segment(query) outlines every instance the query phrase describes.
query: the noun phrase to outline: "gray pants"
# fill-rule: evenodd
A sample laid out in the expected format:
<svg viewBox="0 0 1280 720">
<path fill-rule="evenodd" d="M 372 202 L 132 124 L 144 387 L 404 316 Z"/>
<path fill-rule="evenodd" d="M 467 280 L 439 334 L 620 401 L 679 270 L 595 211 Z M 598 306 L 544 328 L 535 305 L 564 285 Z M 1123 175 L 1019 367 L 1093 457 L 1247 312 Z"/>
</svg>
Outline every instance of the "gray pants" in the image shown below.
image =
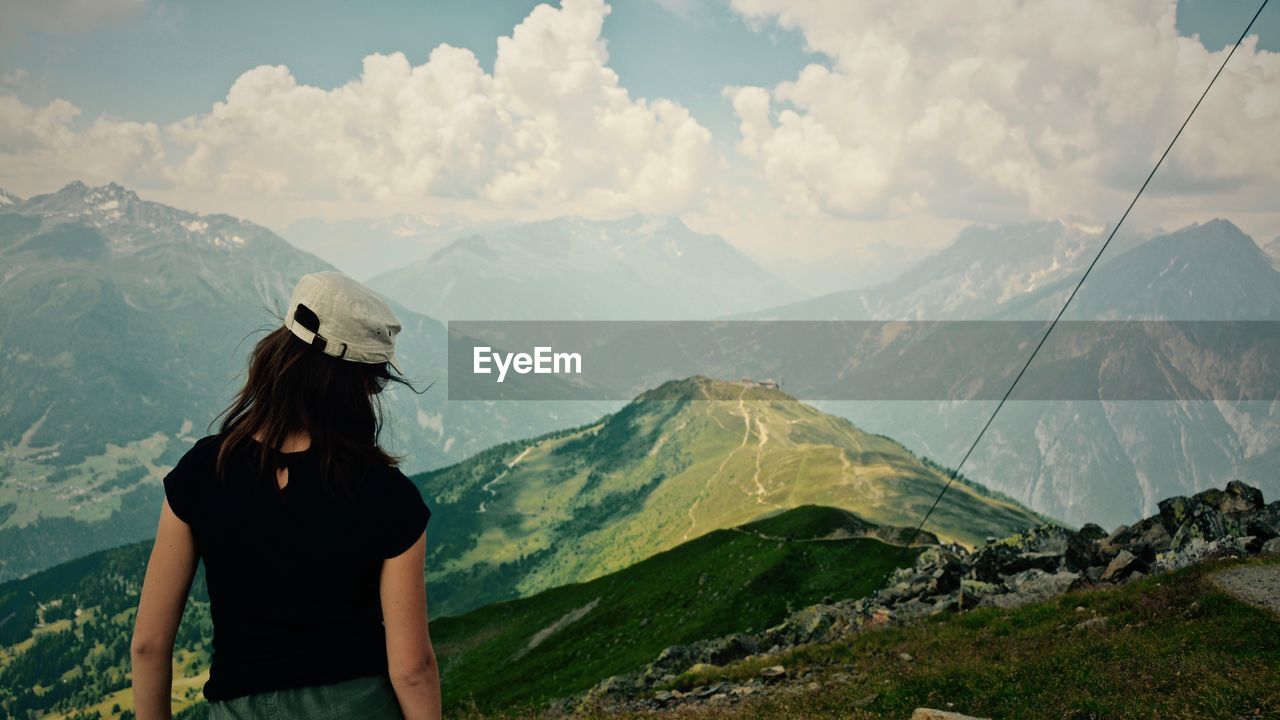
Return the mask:
<svg viewBox="0 0 1280 720">
<path fill-rule="evenodd" d="M 354 678 L 336 683 L 264 692 L 209 703 L 209 720 L 344 720 L 351 718 L 374 720 L 403 720 L 403 715 L 389 678 L 384 674 Z"/>
</svg>

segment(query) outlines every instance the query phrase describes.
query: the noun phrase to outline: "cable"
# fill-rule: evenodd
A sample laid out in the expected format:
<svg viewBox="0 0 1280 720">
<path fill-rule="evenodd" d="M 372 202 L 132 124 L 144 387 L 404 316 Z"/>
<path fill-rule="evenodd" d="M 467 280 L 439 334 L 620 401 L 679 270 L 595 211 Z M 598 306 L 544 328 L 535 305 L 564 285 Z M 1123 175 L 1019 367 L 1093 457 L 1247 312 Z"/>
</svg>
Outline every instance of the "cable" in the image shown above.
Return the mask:
<svg viewBox="0 0 1280 720">
<path fill-rule="evenodd" d="M 1091 262 L 1011 384 L 957 466 L 953 469 L 947 482 L 919 523 L 910 544 L 914 544 L 927 521 L 959 474 L 960 470 L 973 452 L 1057 324 L 1093 269 L 1180 136 L 1194 114 L 1269 1 L 1263 0 L 1257 11 L 1242 33 L 1168 145 Z"/>
</svg>

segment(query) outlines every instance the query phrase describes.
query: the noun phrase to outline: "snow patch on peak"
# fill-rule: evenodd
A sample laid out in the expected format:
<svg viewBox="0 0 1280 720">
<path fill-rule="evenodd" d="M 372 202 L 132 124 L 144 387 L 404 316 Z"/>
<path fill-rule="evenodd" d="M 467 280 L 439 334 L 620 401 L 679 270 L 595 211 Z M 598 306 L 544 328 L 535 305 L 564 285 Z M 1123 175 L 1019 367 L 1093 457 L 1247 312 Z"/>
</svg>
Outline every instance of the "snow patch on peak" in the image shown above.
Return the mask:
<svg viewBox="0 0 1280 720">
<path fill-rule="evenodd" d="M 185 221 L 181 223 L 182 227 L 189 232 L 194 233 L 204 233 L 208 228 L 208 223 L 200 220 L 194 220 L 190 221 Z"/>
</svg>

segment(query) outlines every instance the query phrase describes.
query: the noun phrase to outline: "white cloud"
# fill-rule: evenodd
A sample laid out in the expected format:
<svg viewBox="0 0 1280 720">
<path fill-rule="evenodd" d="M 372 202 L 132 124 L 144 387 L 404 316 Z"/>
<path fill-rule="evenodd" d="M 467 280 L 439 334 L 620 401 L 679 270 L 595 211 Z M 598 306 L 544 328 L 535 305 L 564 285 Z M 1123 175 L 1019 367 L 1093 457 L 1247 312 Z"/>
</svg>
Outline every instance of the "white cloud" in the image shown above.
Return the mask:
<svg viewBox="0 0 1280 720">
<path fill-rule="evenodd" d="M 123 177 L 147 178 L 159 173 L 163 155 L 160 130 L 155 124 L 122 121 L 101 117 L 82 129 L 76 129 L 73 124 L 81 110 L 63 100 L 55 100 L 41 107 L 29 107 L 12 95 L 0 94 L 0 179 L 5 187 L 27 194 L 33 191 L 46 191 L 71 179 L 80 178 L 93 183 L 109 182 Z"/>
<path fill-rule="evenodd" d="M 794 79 L 770 89 L 747 87 L 725 89 L 741 123 L 740 151 L 793 212 L 843 218 L 878 219 L 919 215 L 980 220 L 1077 215 L 1113 220 L 1140 183 L 1225 56 L 1225 51 L 1209 52 L 1194 38 L 1179 37 L 1174 26 L 1176 3 L 1052 2 L 1025 3 L 1006 0 L 966 3 L 817 0 L 734 0 L 734 7 L 757 27 L 771 21 L 801 31 L 810 47 L 830 57 L 830 64 L 806 66 Z M 1245 205 L 1272 210 L 1280 174 L 1280 143 L 1274 142 L 1280 122 L 1280 58 L 1248 41 L 1238 51 L 1154 181 L 1147 201 L 1185 210 L 1187 198 L 1198 199 L 1200 208 Z"/>
<path fill-rule="evenodd" d="M 695 202 L 711 159 L 710 135 L 682 106 L 667 100 L 632 99 L 610 67 L 601 29 L 609 8 L 600 0 L 565 0 L 560 8 L 538 5 L 509 37 L 500 38 L 493 74 L 486 73 L 470 50 L 438 45 L 424 64 L 413 66 L 402 53 L 367 55 L 361 75 L 341 87 L 326 89 L 299 84 L 286 66 L 261 66 L 245 72 L 208 112 L 188 117 L 163 129 L 166 181 L 183 192 L 213 194 L 235 207 L 237 199 L 322 200 L 401 202 L 430 197 L 468 199 L 549 213 L 679 212 Z M 97 164 L 126 180 L 139 176 L 129 158 L 152 160 L 150 143 L 156 139 L 154 126 L 98 120 L 88 132 L 75 132 L 71 122 L 78 111 L 63 101 L 32 109 L 9 97 L 0 106 L 0 177 L 30 170 L 37 156 L 49 171 L 81 176 L 84 165 L 60 150 L 88 143 L 90 134 L 128 140 Z M 33 135 L 20 129 L 29 116 L 42 116 L 49 131 Z"/>
</svg>

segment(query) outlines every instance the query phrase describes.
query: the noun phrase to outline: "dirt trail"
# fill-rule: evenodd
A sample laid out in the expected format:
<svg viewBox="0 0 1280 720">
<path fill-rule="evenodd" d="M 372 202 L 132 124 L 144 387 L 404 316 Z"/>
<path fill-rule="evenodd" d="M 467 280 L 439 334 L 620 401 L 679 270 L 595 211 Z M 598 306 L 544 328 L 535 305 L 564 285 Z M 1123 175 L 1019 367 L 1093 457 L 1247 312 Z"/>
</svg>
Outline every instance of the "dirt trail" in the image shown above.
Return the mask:
<svg viewBox="0 0 1280 720">
<path fill-rule="evenodd" d="M 1280 563 L 1269 565 L 1251 565 L 1232 568 L 1216 574 L 1212 578 L 1220 587 L 1229 593 L 1247 603 L 1268 609 L 1273 613 L 1280 614 Z"/>
</svg>

